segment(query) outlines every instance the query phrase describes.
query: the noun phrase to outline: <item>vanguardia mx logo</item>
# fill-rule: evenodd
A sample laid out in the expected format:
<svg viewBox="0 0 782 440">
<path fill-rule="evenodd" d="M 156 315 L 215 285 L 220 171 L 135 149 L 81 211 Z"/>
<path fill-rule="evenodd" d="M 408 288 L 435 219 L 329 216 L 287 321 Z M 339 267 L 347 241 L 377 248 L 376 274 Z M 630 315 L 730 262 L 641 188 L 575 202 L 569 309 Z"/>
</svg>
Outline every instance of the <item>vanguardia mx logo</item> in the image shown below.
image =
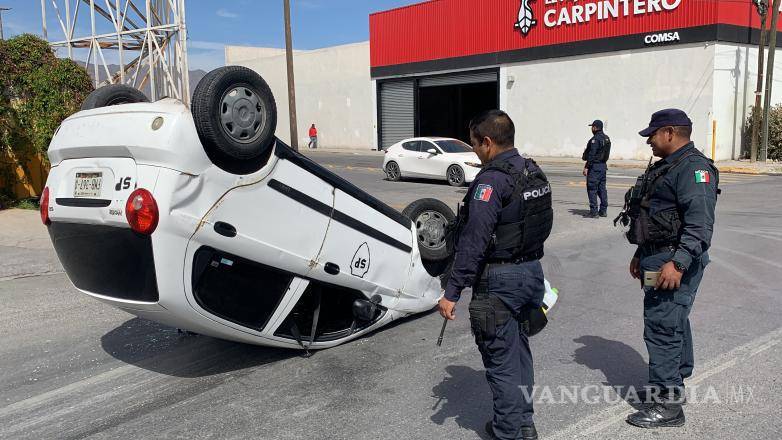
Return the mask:
<svg viewBox="0 0 782 440">
<path fill-rule="evenodd" d="M 518 15 L 518 19 L 514 27 L 519 29 L 525 37 L 530 31 L 537 23 L 534 17 L 533 12 L 529 4 L 535 0 L 521 0 L 520 8 Z"/>
</svg>

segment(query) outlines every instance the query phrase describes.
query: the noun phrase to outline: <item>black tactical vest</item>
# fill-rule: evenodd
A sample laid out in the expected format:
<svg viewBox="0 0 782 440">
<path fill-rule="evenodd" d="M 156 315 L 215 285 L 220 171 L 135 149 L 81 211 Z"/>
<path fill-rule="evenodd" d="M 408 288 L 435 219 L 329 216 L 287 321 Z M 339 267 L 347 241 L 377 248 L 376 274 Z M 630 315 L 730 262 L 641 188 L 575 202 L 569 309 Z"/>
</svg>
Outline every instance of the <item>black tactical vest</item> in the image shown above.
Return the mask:
<svg viewBox="0 0 782 440">
<path fill-rule="evenodd" d="M 489 261 L 522 259 L 527 260 L 540 259 L 543 255 L 544 243 L 553 228 L 553 214 L 551 192 L 551 187 L 543 171 L 538 168 L 534 169 L 529 165 L 536 165 L 532 159 L 525 159 L 525 169 L 519 170 L 507 161 L 493 162 L 487 165 L 482 172 L 494 169 L 504 172 L 513 178 L 513 191 L 508 200 L 502 200 L 503 207 L 486 256 Z M 448 229 L 448 242 L 451 250 L 455 249 L 456 241 L 469 214 L 468 208 L 471 195 L 468 191 L 464 198 L 456 220 Z"/>
<path fill-rule="evenodd" d="M 650 199 L 664 176 L 693 155 L 700 155 L 707 159 L 714 175 L 718 175 L 718 171 L 711 160 L 707 158 L 698 150 L 693 149 L 670 163 L 661 164 L 650 164 L 644 174 L 637 178 L 636 184 L 625 194 L 625 202 L 623 210 L 614 221 L 614 226 L 619 222 L 630 228 L 625 235 L 630 243 L 635 245 L 660 247 L 659 246 L 677 245 L 681 236 L 682 224 L 679 211 L 675 208 L 663 210 L 651 215 L 650 210 Z"/>
</svg>

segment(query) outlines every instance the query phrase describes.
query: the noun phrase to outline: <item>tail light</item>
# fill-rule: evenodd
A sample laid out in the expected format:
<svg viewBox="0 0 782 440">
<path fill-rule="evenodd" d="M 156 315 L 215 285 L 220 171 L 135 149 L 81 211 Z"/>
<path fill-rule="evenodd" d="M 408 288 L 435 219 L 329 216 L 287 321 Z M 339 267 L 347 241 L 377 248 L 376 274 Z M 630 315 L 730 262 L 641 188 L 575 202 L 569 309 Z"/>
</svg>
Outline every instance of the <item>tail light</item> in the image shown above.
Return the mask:
<svg viewBox="0 0 782 440">
<path fill-rule="evenodd" d="M 51 222 L 49 215 L 49 188 L 45 187 L 43 191 L 41 196 L 39 206 L 40 204 L 40 212 L 41 220 L 43 224 L 48 226 Z"/>
<path fill-rule="evenodd" d="M 126 203 L 125 209 L 128 222 L 132 229 L 136 232 L 147 235 L 152 234 L 158 225 L 159 213 L 156 201 L 150 192 L 142 187 L 132 192 Z"/>
</svg>

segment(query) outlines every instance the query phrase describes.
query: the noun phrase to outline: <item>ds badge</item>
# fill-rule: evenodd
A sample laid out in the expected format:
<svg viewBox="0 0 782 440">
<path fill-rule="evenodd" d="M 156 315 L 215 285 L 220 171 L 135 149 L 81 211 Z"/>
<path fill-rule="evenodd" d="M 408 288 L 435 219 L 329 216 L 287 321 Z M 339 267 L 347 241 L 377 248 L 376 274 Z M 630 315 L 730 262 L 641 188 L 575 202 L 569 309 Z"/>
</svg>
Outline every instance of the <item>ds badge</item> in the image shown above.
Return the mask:
<svg viewBox="0 0 782 440">
<path fill-rule="evenodd" d="M 363 278 L 368 271 L 370 267 L 370 253 L 368 245 L 365 241 L 357 250 L 353 257 L 350 267 L 352 275 L 361 278 Z"/>
</svg>

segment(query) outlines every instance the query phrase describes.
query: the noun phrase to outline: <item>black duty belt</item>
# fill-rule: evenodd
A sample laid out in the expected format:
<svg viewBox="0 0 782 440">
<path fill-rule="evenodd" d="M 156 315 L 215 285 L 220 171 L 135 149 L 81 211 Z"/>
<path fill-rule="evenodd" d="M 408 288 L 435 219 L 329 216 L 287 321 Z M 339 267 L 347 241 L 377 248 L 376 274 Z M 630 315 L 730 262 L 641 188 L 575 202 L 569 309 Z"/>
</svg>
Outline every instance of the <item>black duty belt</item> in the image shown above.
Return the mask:
<svg viewBox="0 0 782 440">
<path fill-rule="evenodd" d="M 545 253 L 541 250 L 536 252 L 535 252 L 518 257 L 510 259 L 487 259 L 487 265 L 498 265 L 515 264 L 519 264 L 532 261 L 541 259 Z"/>
<path fill-rule="evenodd" d="M 542 258 L 545 253 L 541 250 L 536 252 L 525 255 L 512 259 L 491 259 L 487 260 L 482 273 L 481 278 L 486 278 L 491 267 L 501 266 L 506 265 L 515 265 L 527 262 L 538 260 Z"/>
<path fill-rule="evenodd" d="M 675 252 L 676 248 L 676 244 L 666 244 L 658 243 L 660 244 L 653 243 L 651 244 L 646 244 L 638 246 L 643 254 L 648 255 L 665 252 Z"/>
</svg>

